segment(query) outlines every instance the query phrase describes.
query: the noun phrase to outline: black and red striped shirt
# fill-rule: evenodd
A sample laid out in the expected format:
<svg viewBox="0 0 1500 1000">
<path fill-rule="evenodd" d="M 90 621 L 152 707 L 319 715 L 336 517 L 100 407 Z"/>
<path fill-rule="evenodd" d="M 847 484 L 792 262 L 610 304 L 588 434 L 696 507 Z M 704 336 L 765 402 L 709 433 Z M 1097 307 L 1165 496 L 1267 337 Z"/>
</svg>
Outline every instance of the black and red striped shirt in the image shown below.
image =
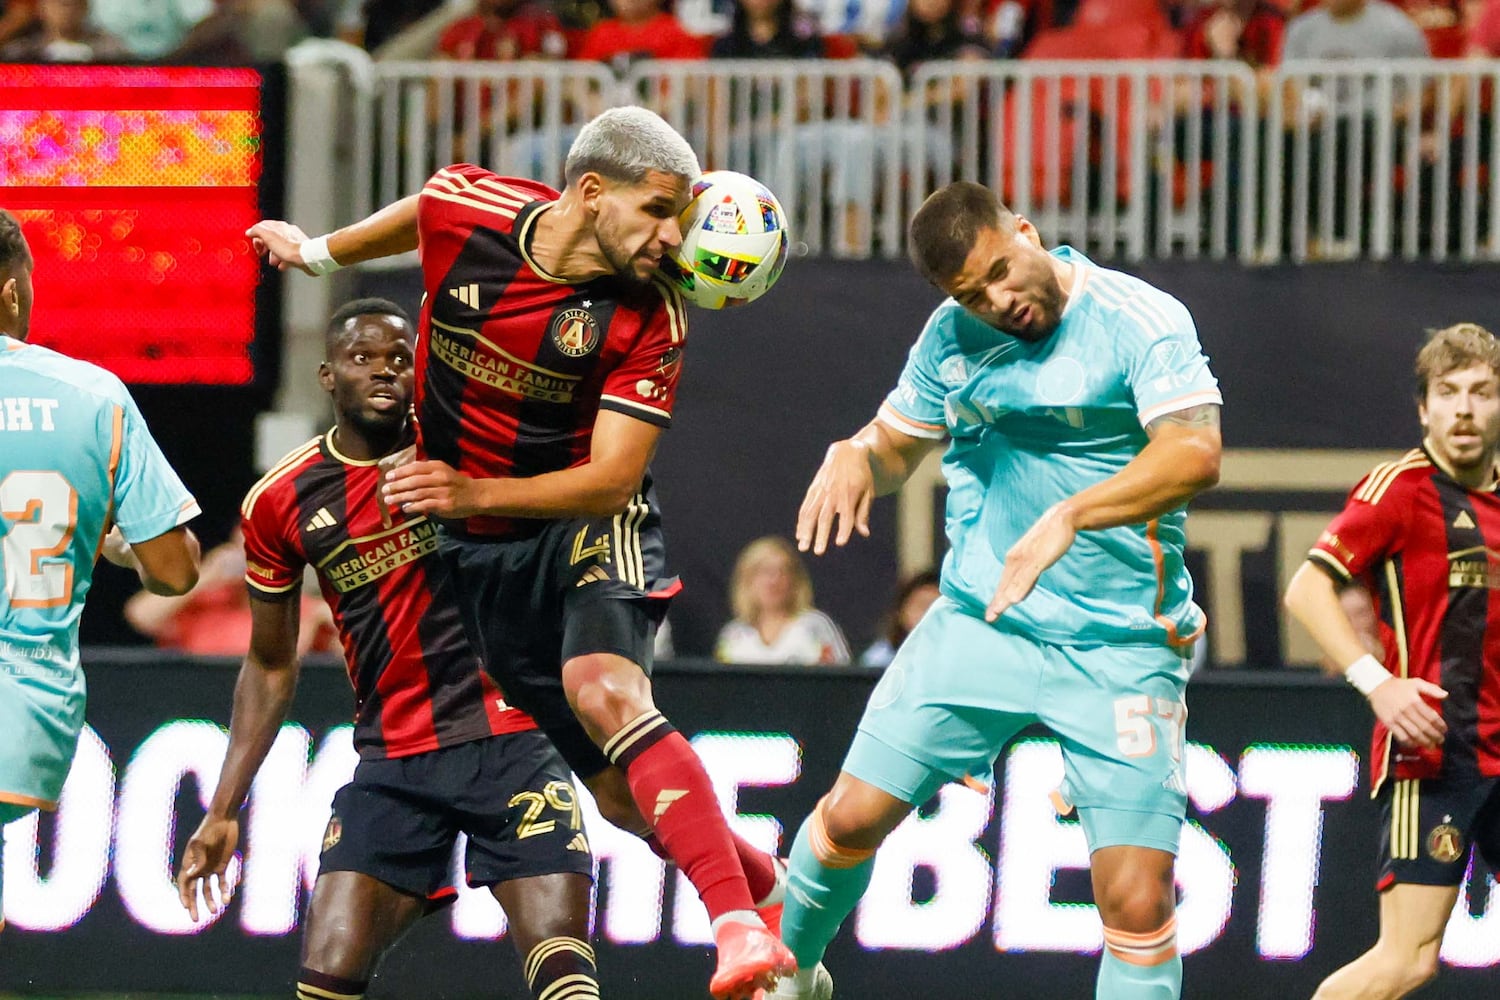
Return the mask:
<svg viewBox="0 0 1500 1000">
<path fill-rule="evenodd" d="M 600 408 L 614 410 L 663 427 L 670 425 L 687 327 L 680 295 L 662 280 L 639 286 L 613 274 L 575 283 L 550 275 L 530 257 L 529 244 L 537 218 L 560 196 L 555 190 L 533 181 L 498 177 L 483 168 L 462 164 L 442 169 L 425 184 L 419 200 L 420 251 L 425 293 L 415 365 L 419 446 L 423 454 L 477 478 L 529 477 L 583 465 L 588 459 L 594 422 Z M 540 523 L 493 517 L 472 517 L 463 526 L 471 534 L 502 537 L 534 533 Z"/>
<path fill-rule="evenodd" d="M 1500 776 L 1500 497 L 1494 489 L 1470 490 L 1443 472 L 1423 450 L 1413 450 L 1397 461 L 1378 466 L 1354 488 L 1343 511 L 1321 535 L 1309 558 L 1339 580 L 1362 579 L 1374 598 L 1387 668 L 1400 677 L 1418 677 L 1445 688 L 1449 697 L 1431 705 L 1442 714 L 1449 729 L 1442 745 L 1432 749 L 1393 747 L 1389 732 L 1377 720 L 1372 741 L 1372 789 L 1376 791 L 1391 773 L 1399 780 L 1436 778 L 1440 773 Z"/>
<path fill-rule="evenodd" d="M 449 575 L 436 555 L 436 526 L 426 518 L 394 514 L 392 527 L 383 527 L 376 492 L 382 476 L 375 461 L 356 461 L 339 453 L 331 431 L 290 453 L 249 491 L 241 508 L 250 595 L 263 600 L 295 599 L 300 593 L 304 566 L 312 565 L 336 620 L 356 701 L 354 743 L 362 758 L 402 757 L 500 734 L 537 728 L 529 715 L 508 706 L 466 639 Z"/>
</svg>

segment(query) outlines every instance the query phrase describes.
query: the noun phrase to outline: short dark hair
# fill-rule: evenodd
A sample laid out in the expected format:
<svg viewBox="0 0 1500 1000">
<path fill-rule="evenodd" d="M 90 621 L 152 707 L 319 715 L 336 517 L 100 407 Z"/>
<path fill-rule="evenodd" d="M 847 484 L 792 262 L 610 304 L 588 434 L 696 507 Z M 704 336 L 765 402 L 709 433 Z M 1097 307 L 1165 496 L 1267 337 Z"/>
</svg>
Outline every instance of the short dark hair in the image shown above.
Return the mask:
<svg viewBox="0 0 1500 1000">
<path fill-rule="evenodd" d="M 32 259 L 29 248 L 24 236 L 18 219 L 8 211 L 0 208 L 0 272 L 10 271 L 17 263 L 29 265 Z"/>
<path fill-rule="evenodd" d="M 918 271 L 930 282 L 940 287 L 960 272 L 981 231 L 987 229 L 1007 230 L 1014 227 L 1016 217 L 988 187 L 972 182 L 960 181 L 946 185 L 928 197 L 913 216 L 909 232 L 909 254 Z"/>
<path fill-rule="evenodd" d="M 403 321 L 409 326 L 413 325 L 411 318 L 404 308 L 393 301 L 378 297 L 364 297 L 350 301 L 342 306 L 331 316 L 325 331 L 325 349 L 329 351 L 340 342 L 345 332 L 345 327 L 351 319 L 364 315 L 393 316 Z"/>
</svg>

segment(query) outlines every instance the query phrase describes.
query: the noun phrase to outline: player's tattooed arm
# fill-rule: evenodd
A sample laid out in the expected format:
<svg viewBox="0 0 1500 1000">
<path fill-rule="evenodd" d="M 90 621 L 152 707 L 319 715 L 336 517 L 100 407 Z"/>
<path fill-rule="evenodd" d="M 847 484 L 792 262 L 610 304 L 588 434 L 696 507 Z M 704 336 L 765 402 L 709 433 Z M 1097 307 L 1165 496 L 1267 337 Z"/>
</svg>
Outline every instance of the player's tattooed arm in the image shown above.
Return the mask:
<svg viewBox="0 0 1500 1000">
<path fill-rule="evenodd" d="M 1202 404 L 1162 415 L 1151 421 L 1145 428 L 1148 436 L 1154 439 L 1162 429 L 1169 426 L 1187 428 L 1211 428 L 1217 430 L 1220 426 L 1220 412 L 1221 408 L 1219 404 Z"/>
</svg>

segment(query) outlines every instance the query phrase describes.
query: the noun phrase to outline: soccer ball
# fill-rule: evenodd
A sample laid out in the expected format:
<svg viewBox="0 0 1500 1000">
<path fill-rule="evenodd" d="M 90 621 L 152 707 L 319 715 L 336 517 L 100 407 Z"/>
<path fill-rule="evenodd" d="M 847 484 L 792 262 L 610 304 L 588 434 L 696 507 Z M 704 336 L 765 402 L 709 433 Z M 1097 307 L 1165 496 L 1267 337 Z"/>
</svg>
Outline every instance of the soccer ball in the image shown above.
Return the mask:
<svg viewBox="0 0 1500 1000">
<path fill-rule="evenodd" d="M 668 276 L 687 301 L 704 308 L 719 309 L 752 301 L 770 289 L 781 273 L 787 255 L 788 241 L 785 213 L 775 196 L 756 179 L 734 171 L 711 171 L 692 184 L 692 199 L 680 216 L 684 236 L 682 245 L 664 265 Z"/>
</svg>

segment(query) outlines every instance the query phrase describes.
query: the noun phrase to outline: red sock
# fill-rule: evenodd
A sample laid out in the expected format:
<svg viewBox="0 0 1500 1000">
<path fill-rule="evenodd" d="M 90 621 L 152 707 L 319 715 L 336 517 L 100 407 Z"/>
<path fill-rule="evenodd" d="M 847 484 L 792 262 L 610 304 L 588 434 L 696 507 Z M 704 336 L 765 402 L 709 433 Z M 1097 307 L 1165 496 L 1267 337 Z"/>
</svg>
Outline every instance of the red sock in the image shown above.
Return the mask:
<svg viewBox="0 0 1500 1000">
<path fill-rule="evenodd" d="M 625 772 L 634 800 L 672 860 L 693 884 L 713 920 L 730 911 L 755 909 L 736 847 L 707 774 L 688 742 L 654 709 L 629 723 L 604 744 L 604 753 Z"/>
<path fill-rule="evenodd" d="M 731 830 L 730 834 L 753 901 L 759 904 L 769 896 L 775 888 L 777 881 L 776 867 L 771 855 L 756 848 Z M 672 857 L 655 833 L 649 833 L 643 838 L 656 856 L 666 861 L 673 861 Z"/>
</svg>

